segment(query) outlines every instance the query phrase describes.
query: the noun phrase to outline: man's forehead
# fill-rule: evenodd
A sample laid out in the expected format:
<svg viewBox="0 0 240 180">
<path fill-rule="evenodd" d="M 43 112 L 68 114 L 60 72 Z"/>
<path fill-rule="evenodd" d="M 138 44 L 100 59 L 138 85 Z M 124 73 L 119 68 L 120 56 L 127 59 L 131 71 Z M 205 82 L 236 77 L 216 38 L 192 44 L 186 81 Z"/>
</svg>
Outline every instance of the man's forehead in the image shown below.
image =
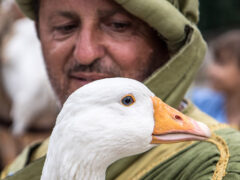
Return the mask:
<svg viewBox="0 0 240 180">
<path fill-rule="evenodd" d="M 118 8 L 114 8 L 116 9 L 98 9 L 96 10 L 96 14 L 100 17 L 107 17 L 114 16 L 116 14 L 121 13 L 127 15 L 127 13 Z M 52 18 L 56 17 L 57 16 L 62 16 L 68 18 L 76 18 L 78 17 L 78 13 L 74 12 L 76 11 L 68 10 L 59 10 L 61 9 L 58 10 L 52 14 Z M 129 13 L 128 15 L 130 16 Z"/>
<path fill-rule="evenodd" d="M 107 18 L 116 15 L 114 14 L 119 14 L 123 15 L 128 18 L 135 20 L 136 22 L 139 20 L 129 13 L 123 8 L 118 4 L 112 1 L 106 0 L 41 0 L 39 15 L 40 15 L 40 18 L 44 16 L 45 13 L 45 18 L 47 18 L 50 23 L 54 21 L 56 18 L 61 17 L 69 19 L 81 19 L 81 16 L 89 17 L 93 18 L 93 17 L 101 19 L 103 18 Z"/>
<path fill-rule="evenodd" d="M 50 6 L 52 8 L 48 8 L 49 11 L 49 9 L 63 11 L 76 11 L 76 13 L 79 9 L 81 13 L 84 9 L 88 10 L 95 11 L 100 15 L 112 15 L 116 13 L 126 13 L 126 11 L 119 5 L 115 2 L 107 0 L 41 0 L 40 3 L 40 10 L 42 6 L 44 9 Z"/>
</svg>

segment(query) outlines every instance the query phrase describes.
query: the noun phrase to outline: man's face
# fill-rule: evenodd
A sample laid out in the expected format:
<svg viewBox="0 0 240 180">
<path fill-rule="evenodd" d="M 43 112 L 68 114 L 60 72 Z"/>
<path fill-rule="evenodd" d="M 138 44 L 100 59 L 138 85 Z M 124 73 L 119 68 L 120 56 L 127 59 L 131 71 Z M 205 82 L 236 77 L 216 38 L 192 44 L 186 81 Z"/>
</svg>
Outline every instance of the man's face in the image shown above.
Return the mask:
<svg viewBox="0 0 240 180">
<path fill-rule="evenodd" d="M 40 4 L 38 28 L 44 56 L 49 76 L 54 89 L 62 104 L 70 94 L 78 88 L 94 80 L 111 77 L 127 77 L 142 81 L 152 73 L 157 68 L 163 64 L 168 59 L 168 55 L 166 47 L 158 38 L 155 32 L 143 22 L 129 14 L 125 10 L 115 3 L 109 0 L 41 0 Z"/>
</svg>

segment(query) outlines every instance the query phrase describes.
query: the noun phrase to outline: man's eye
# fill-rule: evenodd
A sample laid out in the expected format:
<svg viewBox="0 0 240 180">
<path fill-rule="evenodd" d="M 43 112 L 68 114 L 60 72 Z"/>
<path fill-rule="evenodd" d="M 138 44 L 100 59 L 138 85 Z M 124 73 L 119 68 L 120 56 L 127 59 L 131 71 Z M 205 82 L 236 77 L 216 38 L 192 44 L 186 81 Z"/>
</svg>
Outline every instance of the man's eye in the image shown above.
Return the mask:
<svg viewBox="0 0 240 180">
<path fill-rule="evenodd" d="M 61 25 L 53 27 L 53 33 L 54 39 L 58 40 L 62 40 L 71 36 L 77 28 L 79 26 L 76 24 L 67 24 L 65 25 Z"/>
<path fill-rule="evenodd" d="M 131 27 L 131 24 L 129 23 L 115 22 L 114 22 L 110 24 L 111 28 L 115 31 L 122 32 L 126 30 Z"/>
<path fill-rule="evenodd" d="M 77 25 L 73 24 L 69 24 L 71 25 L 67 25 L 59 26 L 55 27 L 55 30 L 60 33 L 64 34 L 68 34 L 74 31 L 77 27 Z"/>
</svg>

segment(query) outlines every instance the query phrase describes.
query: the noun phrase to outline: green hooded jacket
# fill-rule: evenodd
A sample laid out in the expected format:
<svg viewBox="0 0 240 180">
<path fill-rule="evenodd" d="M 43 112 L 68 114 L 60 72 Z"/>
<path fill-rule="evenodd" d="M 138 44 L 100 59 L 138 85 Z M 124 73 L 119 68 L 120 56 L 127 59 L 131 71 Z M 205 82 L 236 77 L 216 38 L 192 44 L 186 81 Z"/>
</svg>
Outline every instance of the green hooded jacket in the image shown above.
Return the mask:
<svg viewBox="0 0 240 180">
<path fill-rule="evenodd" d="M 207 124 L 213 132 L 213 136 L 207 141 L 203 142 L 187 142 L 172 144 L 164 144 L 142 154 L 129 157 L 119 160 L 111 165 L 107 171 L 107 180 L 117 179 L 122 180 L 134 179 L 155 180 L 163 179 L 168 180 L 213 180 L 230 179 L 235 180 L 240 179 L 240 133 L 232 129 L 225 125 L 218 124 L 217 122 L 201 112 L 188 101 L 185 101 L 187 106 L 183 112 L 196 120 L 201 121 Z M 196 25 L 198 21 L 198 0 L 114 0 L 130 13 L 143 20 L 150 26 L 156 30 L 166 41 L 169 51 L 173 54 L 168 62 L 151 75 L 144 83 L 159 97 L 171 106 L 178 107 L 193 79 L 205 55 L 206 45 Z M 33 144 L 32 146 L 27 147 L 14 163 L 9 166 L 3 171 L 2 176 L 11 175 L 5 180 L 39 180 L 40 178 L 48 143 L 48 139 L 42 143 Z M 32 0 L 16 0 L 20 7 L 27 16 L 34 19 Z"/>
</svg>

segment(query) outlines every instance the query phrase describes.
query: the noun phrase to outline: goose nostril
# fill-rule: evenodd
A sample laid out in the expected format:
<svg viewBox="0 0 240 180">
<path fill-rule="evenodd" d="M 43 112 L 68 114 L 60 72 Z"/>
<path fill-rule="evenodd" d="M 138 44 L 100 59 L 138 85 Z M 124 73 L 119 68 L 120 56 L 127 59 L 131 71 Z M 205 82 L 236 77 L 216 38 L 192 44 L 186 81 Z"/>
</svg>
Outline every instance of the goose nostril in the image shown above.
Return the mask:
<svg viewBox="0 0 240 180">
<path fill-rule="evenodd" d="M 181 125 L 183 125 L 183 120 L 181 116 L 177 115 L 175 115 L 174 118 L 175 121 Z"/>
<path fill-rule="evenodd" d="M 175 115 L 175 119 L 178 120 L 183 121 L 182 117 L 178 115 Z"/>
</svg>

